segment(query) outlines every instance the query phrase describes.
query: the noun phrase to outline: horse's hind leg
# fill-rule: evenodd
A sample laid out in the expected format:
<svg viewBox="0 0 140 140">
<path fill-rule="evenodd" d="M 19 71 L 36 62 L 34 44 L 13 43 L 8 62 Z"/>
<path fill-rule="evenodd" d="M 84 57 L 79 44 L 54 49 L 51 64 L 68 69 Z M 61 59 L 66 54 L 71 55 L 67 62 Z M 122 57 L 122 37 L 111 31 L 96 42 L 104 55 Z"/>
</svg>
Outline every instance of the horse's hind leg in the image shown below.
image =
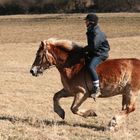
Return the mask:
<svg viewBox="0 0 140 140">
<path fill-rule="evenodd" d="M 122 110 L 125 110 L 126 106 L 126 95 L 122 95 Z"/>
<path fill-rule="evenodd" d="M 83 110 L 79 109 L 79 108 L 82 103 L 88 98 L 88 96 L 80 92 L 78 93 L 76 93 L 74 99 L 73 104 L 72 102 L 71 110 L 73 113 L 83 117 L 96 116 L 97 116 L 95 112 L 93 111 L 95 110 L 90 109 L 92 110 L 82 109 Z"/>
<path fill-rule="evenodd" d="M 61 90 L 59 92 L 55 93 L 54 97 L 53 98 L 54 112 L 56 112 L 63 120 L 65 117 L 65 113 L 63 109 L 61 107 L 59 102 L 60 98 L 73 96 L 71 95 L 63 89 Z"/>
<path fill-rule="evenodd" d="M 130 92 L 124 95 L 123 94 L 122 107 L 122 111 L 117 115 L 113 117 L 109 124 L 110 129 L 111 128 L 114 128 L 123 122 L 125 119 L 129 114 L 130 113 L 134 111 L 135 111 L 135 107 L 136 97 L 137 94 L 135 92 L 131 91 Z"/>
</svg>

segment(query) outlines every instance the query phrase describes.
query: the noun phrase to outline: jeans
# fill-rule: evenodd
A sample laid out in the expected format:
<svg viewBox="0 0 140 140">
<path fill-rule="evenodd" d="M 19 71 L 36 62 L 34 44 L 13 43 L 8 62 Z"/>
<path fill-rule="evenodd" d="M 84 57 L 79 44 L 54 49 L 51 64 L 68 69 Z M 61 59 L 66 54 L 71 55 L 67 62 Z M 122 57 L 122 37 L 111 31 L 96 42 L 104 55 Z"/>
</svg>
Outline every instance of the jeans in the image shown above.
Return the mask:
<svg viewBox="0 0 140 140">
<path fill-rule="evenodd" d="M 101 57 L 96 56 L 92 58 L 88 66 L 89 71 L 91 75 L 92 81 L 96 81 L 100 79 L 99 78 L 98 75 L 96 71 L 96 67 L 102 62 L 104 61 L 100 58 Z"/>
</svg>

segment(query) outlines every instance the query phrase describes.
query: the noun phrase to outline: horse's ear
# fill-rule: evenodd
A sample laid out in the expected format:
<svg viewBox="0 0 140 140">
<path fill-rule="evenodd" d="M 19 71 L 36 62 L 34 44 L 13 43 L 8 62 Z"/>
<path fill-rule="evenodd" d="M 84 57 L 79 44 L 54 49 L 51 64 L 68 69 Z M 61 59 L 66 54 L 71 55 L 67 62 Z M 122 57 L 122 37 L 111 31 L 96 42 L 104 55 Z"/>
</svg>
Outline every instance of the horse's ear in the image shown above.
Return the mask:
<svg viewBox="0 0 140 140">
<path fill-rule="evenodd" d="M 41 46 L 44 47 L 44 43 L 45 42 L 41 41 Z"/>
</svg>

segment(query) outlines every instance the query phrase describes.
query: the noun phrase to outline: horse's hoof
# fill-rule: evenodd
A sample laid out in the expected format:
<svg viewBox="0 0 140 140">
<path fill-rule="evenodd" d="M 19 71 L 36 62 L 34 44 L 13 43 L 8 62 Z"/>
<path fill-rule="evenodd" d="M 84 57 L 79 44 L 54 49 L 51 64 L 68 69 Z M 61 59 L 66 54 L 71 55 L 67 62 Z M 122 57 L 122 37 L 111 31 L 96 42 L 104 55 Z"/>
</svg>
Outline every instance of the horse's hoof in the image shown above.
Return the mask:
<svg viewBox="0 0 140 140">
<path fill-rule="evenodd" d="M 117 129 L 118 125 L 117 120 L 116 116 L 115 118 L 114 116 L 109 123 L 107 129 L 107 130 L 112 131 L 118 130 Z"/>
<path fill-rule="evenodd" d="M 65 113 L 63 109 L 60 114 L 59 112 L 58 115 L 63 119 L 65 119 Z"/>
<path fill-rule="evenodd" d="M 115 127 L 117 125 L 117 121 L 116 117 L 113 117 L 111 121 L 109 122 L 108 126 L 111 127 Z"/>
</svg>

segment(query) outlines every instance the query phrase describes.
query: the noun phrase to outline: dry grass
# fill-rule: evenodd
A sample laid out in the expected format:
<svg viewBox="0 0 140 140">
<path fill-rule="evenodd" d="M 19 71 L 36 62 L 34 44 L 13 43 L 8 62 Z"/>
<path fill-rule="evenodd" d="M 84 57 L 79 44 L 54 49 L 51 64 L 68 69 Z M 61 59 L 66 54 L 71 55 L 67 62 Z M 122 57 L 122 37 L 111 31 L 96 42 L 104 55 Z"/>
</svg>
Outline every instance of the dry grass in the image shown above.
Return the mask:
<svg viewBox="0 0 140 140">
<path fill-rule="evenodd" d="M 128 117 L 122 128 L 115 132 L 107 132 L 103 131 L 104 128 L 113 115 L 121 109 L 121 96 L 111 97 L 113 98 L 99 99 L 96 103 L 90 99 L 81 107 L 94 108 L 99 116 L 96 118 L 90 118 L 84 119 L 71 113 L 70 108 L 73 98 L 65 99 L 60 102 L 66 111 L 66 118 L 63 122 L 53 111 L 52 100 L 54 93 L 61 89 L 61 86 L 59 74 L 55 68 L 51 69 L 44 73 L 44 75 L 37 78 L 32 77 L 29 73 L 30 67 L 34 59 L 36 51 L 41 40 L 51 37 L 64 38 L 74 40 L 86 44 L 86 38 L 85 34 L 86 28 L 83 20 L 84 14 L 75 14 L 73 15 L 47 15 L 13 16 L 5 16 L 0 17 L 0 71 L 0 125 L 1 126 L 0 133 L 0 140 L 55 140 L 97 140 L 138 140 L 140 136 L 139 131 L 140 119 L 140 99 L 137 100 L 137 110 Z M 120 14 L 99 14 L 101 29 L 107 33 L 111 47 L 110 58 L 131 57 L 140 58 L 140 14 L 127 14 L 122 13 Z"/>
</svg>

